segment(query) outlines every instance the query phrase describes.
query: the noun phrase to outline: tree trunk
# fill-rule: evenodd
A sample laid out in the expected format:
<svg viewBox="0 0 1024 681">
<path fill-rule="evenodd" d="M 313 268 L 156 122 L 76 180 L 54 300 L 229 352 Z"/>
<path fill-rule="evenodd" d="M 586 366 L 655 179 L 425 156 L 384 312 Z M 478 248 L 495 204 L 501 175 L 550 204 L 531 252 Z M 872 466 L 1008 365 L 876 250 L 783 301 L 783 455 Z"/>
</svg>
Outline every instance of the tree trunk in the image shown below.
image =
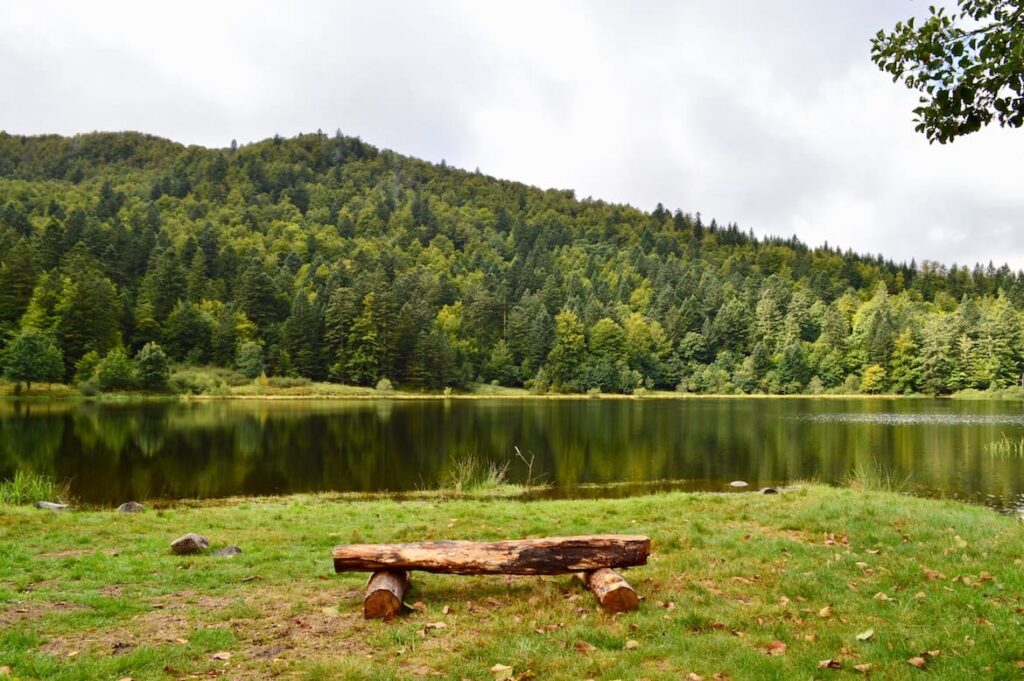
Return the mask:
<svg viewBox="0 0 1024 681">
<path fill-rule="evenodd" d="M 637 535 L 593 535 L 493 542 L 445 541 L 402 544 L 360 544 L 335 547 L 333 554 L 336 572 L 355 571 L 408 570 L 469 575 L 486 574 L 548 575 L 596 570 L 600 568 L 625 567 L 645 564 L 650 551 L 650 538 Z"/>
<path fill-rule="evenodd" d="M 410 583 L 409 576 L 406 571 L 378 571 L 373 573 L 368 581 L 363 604 L 365 618 L 390 620 L 399 614 L 402 606 L 404 595 Z"/>
<path fill-rule="evenodd" d="M 617 572 L 608 568 L 603 568 L 580 574 L 580 578 L 590 591 L 592 591 L 606 610 L 613 613 L 626 612 L 636 610 L 639 602 L 639 597 L 629 583 Z"/>
</svg>

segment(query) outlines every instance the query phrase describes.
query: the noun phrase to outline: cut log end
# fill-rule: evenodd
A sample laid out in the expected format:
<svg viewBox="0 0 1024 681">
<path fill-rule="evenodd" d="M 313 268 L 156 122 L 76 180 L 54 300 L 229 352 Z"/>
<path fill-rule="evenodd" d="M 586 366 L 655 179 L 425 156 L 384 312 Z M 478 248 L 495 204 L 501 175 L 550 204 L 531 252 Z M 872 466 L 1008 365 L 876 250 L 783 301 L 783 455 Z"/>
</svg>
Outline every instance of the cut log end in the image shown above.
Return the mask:
<svg viewBox="0 0 1024 681">
<path fill-rule="evenodd" d="M 390 620 L 399 614 L 401 610 L 404 596 L 409 584 L 409 577 L 407 571 L 377 571 L 372 574 L 367 584 L 364 600 L 364 618 L 369 619 L 379 619 Z"/>
<path fill-rule="evenodd" d="M 629 583 L 617 572 L 608 568 L 602 568 L 584 574 L 583 580 L 586 585 L 595 595 L 607 612 L 616 613 L 635 611 L 639 604 L 639 597 Z"/>
</svg>

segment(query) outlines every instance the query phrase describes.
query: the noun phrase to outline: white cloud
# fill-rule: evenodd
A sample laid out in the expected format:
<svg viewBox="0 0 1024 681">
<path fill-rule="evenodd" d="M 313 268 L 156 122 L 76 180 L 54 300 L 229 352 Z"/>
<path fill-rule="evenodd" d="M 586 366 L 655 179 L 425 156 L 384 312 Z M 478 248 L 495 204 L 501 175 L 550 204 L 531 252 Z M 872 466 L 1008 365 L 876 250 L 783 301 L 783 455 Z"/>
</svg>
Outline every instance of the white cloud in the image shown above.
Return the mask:
<svg viewBox="0 0 1024 681">
<path fill-rule="evenodd" d="M 430 3 L 240 2 L 181 2 L 173 4 L 8 0 L 0 9 L 0 126 L 19 134 L 136 128 L 189 143 L 215 145 L 335 127 L 397 151 L 537 184 L 649 208 L 659 202 L 768 234 L 788 235 L 903 259 L 937 259 L 946 262 L 1003 261 L 1024 268 L 1024 199 L 1016 171 L 1024 155 L 1024 131 L 988 130 L 945 147 L 928 145 L 910 123 L 915 97 L 872 67 L 868 39 L 878 29 L 925 8 L 919 4 L 872 0 L 854 3 L 760 2 L 552 2 L 482 3 L 463 0 Z"/>
</svg>

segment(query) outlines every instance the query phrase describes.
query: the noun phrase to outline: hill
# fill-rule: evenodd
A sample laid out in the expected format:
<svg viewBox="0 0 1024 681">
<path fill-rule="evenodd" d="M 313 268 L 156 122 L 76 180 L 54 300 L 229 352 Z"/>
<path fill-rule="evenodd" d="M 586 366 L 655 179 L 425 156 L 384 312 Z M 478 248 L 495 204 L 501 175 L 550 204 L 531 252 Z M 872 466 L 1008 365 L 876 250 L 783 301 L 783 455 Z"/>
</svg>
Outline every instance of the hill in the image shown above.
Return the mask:
<svg viewBox="0 0 1024 681">
<path fill-rule="evenodd" d="M 932 392 L 1016 385 L 1021 374 L 1024 278 L 1007 267 L 898 263 L 828 247 L 810 248 L 795 239 L 757 238 L 737 227 L 661 207 L 649 212 L 420 161 L 340 135 L 310 134 L 215 150 L 134 133 L 23 137 L 0 133 L 0 330 L 8 376 L 129 387 L 145 380 L 131 358 L 154 342 L 174 361 L 234 367 L 251 378 L 265 373 L 372 386 L 383 378 L 409 389 L 437 390 L 482 381 L 546 391 L 677 389 L 699 392 Z"/>
</svg>

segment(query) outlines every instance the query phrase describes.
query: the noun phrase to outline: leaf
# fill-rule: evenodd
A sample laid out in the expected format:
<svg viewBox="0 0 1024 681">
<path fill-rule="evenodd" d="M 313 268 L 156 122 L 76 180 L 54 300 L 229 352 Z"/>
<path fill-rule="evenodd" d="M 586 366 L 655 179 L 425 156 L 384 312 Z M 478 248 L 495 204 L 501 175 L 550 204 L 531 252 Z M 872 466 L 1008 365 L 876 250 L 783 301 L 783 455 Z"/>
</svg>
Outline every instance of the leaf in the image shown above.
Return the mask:
<svg viewBox="0 0 1024 681">
<path fill-rule="evenodd" d="M 780 656 L 785 654 L 787 650 L 787 646 L 784 642 L 776 640 L 766 645 L 761 648 L 762 652 L 770 656 Z"/>
<path fill-rule="evenodd" d="M 505 665 L 499 663 L 494 665 L 490 670 L 493 676 L 495 681 L 506 681 L 512 678 L 513 674 L 513 667 Z"/>
<path fill-rule="evenodd" d="M 869 641 L 873 637 L 875 633 L 873 627 L 866 630 L 857 634 L 855 638 L 859 641 Z"/>
<path fill-rule="evenodd" d="M 919 669 L 924 669 L 927 665 L 927 661 L 924 657 L 916 656 L 908 659 L 908 664 L 915 667 Z"/>
<path fill-rule="evenodd" d="M 626 650 L 633 650 L 639 648 L 640 645 L 638 641 L 631 639 L 626 641 L 624 648 Z"/>
<path fill-rule="evenodd" d="M 448 615 L 450 611 L 450 607 L 448 605 L 444 605 L 442 609 L 442 614 L 447 615 Z"/>
<path fill-rule="evenodd" d="M 831 617 L 832 613 L 832 605 L 827 605 L 818 611 L 818 616 L 822 618 L 827 618 Z"/>
<path fill-rule="evenodd" d="M 573 645 L 576 651 L 582 654 L 586 654 L 595 650 L 596 650 L 596 647 L 588 642 L 582 641 L 578 641 Z"/>
<path fill-rule="evenodd" d="M 213 654 L 211 657 L 213 660 L 226 661 L 231 659 L 232 653 L 225 651 L 221 651 Z"/>
<path fill-rule="evenodd" d="M 442 629 L 447 628 L 447 623 L 438 621 L 440 622 L 429 623 L 424 626 L 425 631 L 433 629 Z"/>
<path fill-rule="evenodd" d="M 686 677 L 685 677 L 687 681 L 704 681 L 703 677 L 693 672 L 689 672 Z"/>
<path fill-rule="evenodd" d="M 838 660 L 832 659 L 820 660 L 818 664 L 818 669 L 829 669 L 836 670 L 842 668 L 842 662 Z"/>
<path fill-rule="evenodd" d="M 865 674 L 869 673 L 873 668 L 873 664 L 869 663 L 861 663 L 863 664 L 854 665 L 854 669 L 859 672 Z"/>
</svg>

